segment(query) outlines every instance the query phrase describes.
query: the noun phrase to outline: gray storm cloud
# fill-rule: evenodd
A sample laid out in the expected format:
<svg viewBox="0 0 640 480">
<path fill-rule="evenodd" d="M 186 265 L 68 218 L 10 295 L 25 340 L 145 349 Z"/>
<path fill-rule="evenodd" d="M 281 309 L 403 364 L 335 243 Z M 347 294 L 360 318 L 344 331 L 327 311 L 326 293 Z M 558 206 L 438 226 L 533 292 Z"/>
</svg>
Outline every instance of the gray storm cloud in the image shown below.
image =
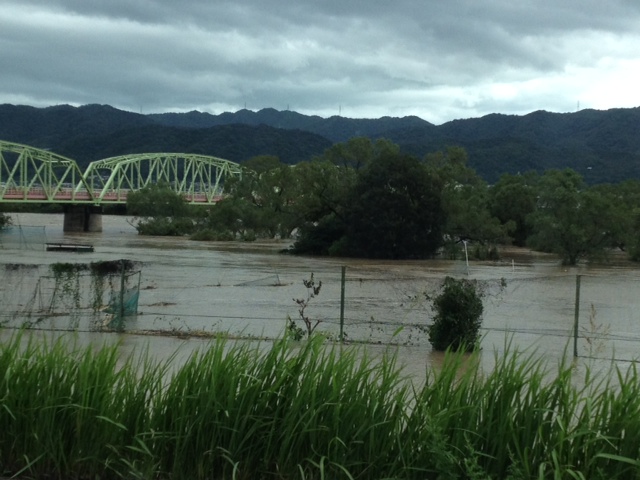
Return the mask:
<svg viewBox="0 0 640 480">
<path fill-rule="evenodd" d="M 640 43 L 640 3 L 629 1 L 596 2 L 591 0 L 535 1 L 472 0 L 371 2 L 250 0 L 227 2 L 198 0 L 172 1 L 86 0 L 6 1 L 0 7 L 0 103 L 40 105 L 101 103 L 132 111 L 154 112 L 199 110 L 213 113 L 270 107 L 326 116 L 367 117 L 417 115 L 433 123 L 494 113 L 524 114 L 535 110 L 572 111 L 580 101 L 583 107 L 604 109 L 640 105 L 640 96 L 635 85 L 640 72 L 636 46 Z"/>
</svg>

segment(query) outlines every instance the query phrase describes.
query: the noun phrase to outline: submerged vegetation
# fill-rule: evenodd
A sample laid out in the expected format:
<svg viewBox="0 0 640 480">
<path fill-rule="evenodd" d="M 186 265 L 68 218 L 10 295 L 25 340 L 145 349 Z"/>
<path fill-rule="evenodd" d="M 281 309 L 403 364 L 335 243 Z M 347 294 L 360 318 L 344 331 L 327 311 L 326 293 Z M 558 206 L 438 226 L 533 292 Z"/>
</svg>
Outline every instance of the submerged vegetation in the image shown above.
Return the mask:
<svg viewBox="0 0 640 480">
<path fill-rule="evenodd" d="M 154 185 L 130 194 L 127 199 L 127 212 L 138 217 L 136 227 L 141 235 L 190 235 L 192 239 L 203 241 L 255 240 L 265 238 L 293 239 L 289 253 L 371 258 L 420 259 L 440 255 L 450 259 L 498 260 L 500 246 L 513 245 L 556 254 L 563 264 L 573 265 L 586 260 L 601 260 L 611 251 L 622 251 L 633 261 L 640 259 L 640 244 L 637 233 L 640 215 L 640 180 L 628 180 L 616 185 L 587 185 L 579 173 L 571 169 L 524 172 L 516 175 L 506 174 L 490 185 L 471 167 L 466 149 L 452 146 L 418 157 L 401 151 L 399 146 L 386 139 L 355 137 L 326 149 L 322 155 L 294 165 L 285 164 L 278 157 L 266 155 L 253 157 L 244 162 L 242 178 L 227 179 L 224 187 L 226 197 L 211 208 L 190 205 L 167 185 Z"/>
<path fill-rule="evenodd" d="M 392 354 L 373 360 L 361 348 L 328 348 L 317 335 L 303 343 L 275 342 L 271 348 L 221 339 L 196 352 L 182 365 L 153 361 L 148 353 L 121 359 L 117 344 L 82 349 L 68 340 L 34 341 L 23 333 L 4 341 L 0 356 L 0 475 L 24 478 L 78 479 L 83 478 L 194 479 L 214 478 L 347 479 L 506 479 L 550 478 L 627 479 L 639 476 L 640 378 L 635 368 L 616 370 L 599 380 L 588 372 L 582 379 L 571 365 L 561 365 L 553 372 L 539 359 L 513 351 L 498 359 L 492 372 L 483 372 L 476 355 L 450 354 L 441 368 L 428 371 L 423 385 L 411 386 Z"/>
<path fill-rule="evenodd" d="M 434 349 L 438 351 L 445 351 L 446 349 L 472 351 L 478 347 L 480 339 L 480 330 L 484 308 L 482 300 L 482 296 L 477 287 L 477 281 L 465 279 L 457 279 L 447 276 L 443 281 L 441 291 L 432 299 L 432 308 L 435 313 L 433 323 L 428 327 L 429 340 Z"/>
</svg>

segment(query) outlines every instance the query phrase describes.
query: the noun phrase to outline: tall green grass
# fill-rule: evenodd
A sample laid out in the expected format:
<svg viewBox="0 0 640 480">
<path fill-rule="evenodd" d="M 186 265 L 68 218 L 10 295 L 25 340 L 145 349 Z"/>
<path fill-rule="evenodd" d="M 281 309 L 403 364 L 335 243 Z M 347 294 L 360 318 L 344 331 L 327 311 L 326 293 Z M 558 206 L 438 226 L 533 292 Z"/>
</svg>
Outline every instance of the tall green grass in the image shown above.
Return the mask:
<svg viewBox="0 0 640 480">
<path fill-rule="evenodd" d="M 327 346 L 319 336 L 303 343 L 277 342 L 272 347 L 217 339 L 176 368 L 169 362 L 155 362 L 148 353 L 120 360 L 117 345 L 79 349 L 72 341 L 35 341 L 27 333 L 16 335 L 0 346 L 0 476 L 61 479 L 112 478 L 179 479 L 379 479 L 392 478 L 415 479 L 566 479 L 640 479 L 640 380 L 634 366 L 624 371 L 613 368 L 610 376 L 576 378 L 576 370 L 567 362 L 551 369 L 538 357 L 510 350 L 490 372 L 483 372 L 477 356 L 448 355 L 443 367 L 428 372 L 424 386 L 414 389 L 404 376 L 393 355 L 371 360 L 363 348 Z"/>
</svg>

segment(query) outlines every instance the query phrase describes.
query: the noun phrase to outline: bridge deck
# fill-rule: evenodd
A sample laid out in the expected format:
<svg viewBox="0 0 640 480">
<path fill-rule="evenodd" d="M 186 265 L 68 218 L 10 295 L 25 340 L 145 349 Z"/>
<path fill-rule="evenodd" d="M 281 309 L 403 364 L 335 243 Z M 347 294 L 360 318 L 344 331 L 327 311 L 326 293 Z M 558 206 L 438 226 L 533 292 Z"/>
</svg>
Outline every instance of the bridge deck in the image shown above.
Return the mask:
<svg viewBox="0 0 640 480">
<path fill-rule="evenodd" d="M 37 188 L 28 190 L 20 189 L 6 189 L 0 196 L 0 200 L 9 202 L 13 201 L 18 202 L 67 202 L 92 204 L 99 203 L 126 203 L 127 195 L 128 192 L 123 190 L 106 192 L 96 191 L 93 196 L 86 192 L 76 192 L 72 189 L 58 191 L 52 195 L 43 189 Z M 189 203 L 201 204 L 216 203 L 223 199 L 224 195 L 217 195 L 213 196 L 211 201 L 209 200 L 210 194 L 204 193 L 193 193 L 189 194 L 183 194 L 183 198 Z"/>
</svg>

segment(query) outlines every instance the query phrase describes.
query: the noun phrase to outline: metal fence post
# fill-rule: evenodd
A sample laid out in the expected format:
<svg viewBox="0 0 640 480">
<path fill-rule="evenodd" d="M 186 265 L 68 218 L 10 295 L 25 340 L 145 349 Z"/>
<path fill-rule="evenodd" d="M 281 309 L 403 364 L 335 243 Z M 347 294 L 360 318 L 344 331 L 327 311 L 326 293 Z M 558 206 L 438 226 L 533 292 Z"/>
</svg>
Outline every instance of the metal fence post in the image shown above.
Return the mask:
<svg viewBox="0 0 640 480">
<path fill-rule="evenodd" d="M 120 306 L 119 310 L 120 318 L 119 320 L 121 329 L 124 323 L 125 307 L 124 301 L 125 299 L 125 263 L 124 259 L 121 259 L 120 264 L 121 275 L 120 280 Z"/>
<path fill-rule="evenodd" d="M 344 315 L 345 293 L 345 278 L 346 266 L 342 266 L 341 271 L 341 293 L 340 316 L 340 331 L 339 338 L 341 343 L 343 342 L 344 320 Z"/>
<path fill-rule="evenodd" d="M 576 289 L 575 302 L 574 325 L 574 358 L 578 356 L 578 340 L 579 318 L 579 311 L 580 293 L 581 275 L 577 274 L 576 277 Z"/>
</svg>

